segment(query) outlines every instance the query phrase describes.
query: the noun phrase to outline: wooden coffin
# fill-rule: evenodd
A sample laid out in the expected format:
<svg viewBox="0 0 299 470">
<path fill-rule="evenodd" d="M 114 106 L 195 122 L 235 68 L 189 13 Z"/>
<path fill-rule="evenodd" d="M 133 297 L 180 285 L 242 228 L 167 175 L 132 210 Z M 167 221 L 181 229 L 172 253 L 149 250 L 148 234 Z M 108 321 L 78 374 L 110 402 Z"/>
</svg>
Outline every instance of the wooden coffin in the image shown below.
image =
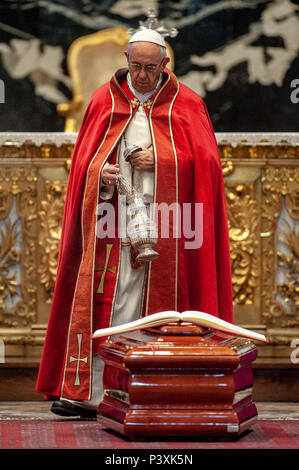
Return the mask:
<svg viewBox="0 0 299 470">
<path fill-rule="evenodd" d="M 252 424 L 257 416 L 257 409 L 252 400 L 253 375 L 252 364 L 257 355 L 257 348 L 250 340 L 238 338 L 196 326 L 177 324 L 122 334 L 105 341 L 100 347 L 99 354 L 105 363 L 103 379 L 104 397 L 98 409 L 98 421 L 102 427 L 115 430 L 133 439 L 163 436 L 231 436 L 240 434 Z"/>
</svg>

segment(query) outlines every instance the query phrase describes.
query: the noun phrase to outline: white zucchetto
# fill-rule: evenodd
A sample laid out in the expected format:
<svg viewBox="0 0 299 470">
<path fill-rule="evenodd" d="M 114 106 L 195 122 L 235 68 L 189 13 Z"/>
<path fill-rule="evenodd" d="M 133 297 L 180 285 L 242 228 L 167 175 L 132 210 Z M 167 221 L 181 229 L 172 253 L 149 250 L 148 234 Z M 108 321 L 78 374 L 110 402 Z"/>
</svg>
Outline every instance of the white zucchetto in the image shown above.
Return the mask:
<svg viewBox="0 0 299 470">
<path fill-rule="evenodd" d="M 166 48 L 166 44 L 163 37 L 156 31 L 152 29 L 142 29 L 133 34 L 130 40 L 129 39 L 129 43 L 140 42 L 149 42 L 160 45 L 161 46 Z"/>
</svg>

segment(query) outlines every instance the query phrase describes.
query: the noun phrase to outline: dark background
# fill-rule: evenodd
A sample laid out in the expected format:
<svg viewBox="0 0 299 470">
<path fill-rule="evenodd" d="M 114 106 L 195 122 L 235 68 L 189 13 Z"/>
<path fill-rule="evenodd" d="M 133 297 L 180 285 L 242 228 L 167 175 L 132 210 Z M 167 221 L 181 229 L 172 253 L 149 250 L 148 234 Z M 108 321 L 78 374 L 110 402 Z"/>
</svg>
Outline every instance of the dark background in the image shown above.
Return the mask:
<svg viewBox="0 0 299 470">
<path fill-rule="evenodd" d="M 202 96 L 206 103 L 216 132 L 299 132 L 299 104 L 291 103 L 291 81 L 299 77 L 299 0 L 234 0 L 230 1 L 204 0 L 155 1 L 159 18 L 167 26 L 176 26 L 179 32 L 176 38 L 167 38 L 175 53 L 175 73 L 184 83 L 190 71 L 195 73 L 192 88 Z M 50 1 L 18 0 L 2 0 L 0 4 L 0 77 L 5 83 L 5 103 L 0 105 L 0 131 L 36 132 L 34 131 L 64 131 L 64 119 L 56 113 L 56 104 L 72 98 L 71 87 L 67 82 L 66 55 L 70 45 L 77 37 L 115 26 L 138 27 L 138 21 L 146 19 L 146 12 L 150 3 L 145 1 L 142 9 L 140 1 L 112 0 L 101 1 L 91 0 L 54 0 Z M 221 84 L 213 89 L 208 89 L 208 84 L 203 81 L 204 74 L 209 73 L 209 80 L 220 73 L 213 62 L 197 66 L 194 56 L 202 58 L 211 53 L 221 56 L 225 51 L 228 59 L 228 67 Z M 51 63 L 39 65 L 49 45 L 61 53 L 61 73 L 64 78 L 54 73 L 55 69 Z M 35 80 L 49 82 L 53 90 L 61 93 L 62 99 L 37 93 Z M 37 52 L 21 63 L 24 52 L 18 52 L 14 44 L 17 39 L 27 53 L 35 43 Z M 263 72 L 252 80 L 252 72 L 262 67 Z M 239 43 L 243 48 L 236 52 L 233 46 Z"/>
</svg>

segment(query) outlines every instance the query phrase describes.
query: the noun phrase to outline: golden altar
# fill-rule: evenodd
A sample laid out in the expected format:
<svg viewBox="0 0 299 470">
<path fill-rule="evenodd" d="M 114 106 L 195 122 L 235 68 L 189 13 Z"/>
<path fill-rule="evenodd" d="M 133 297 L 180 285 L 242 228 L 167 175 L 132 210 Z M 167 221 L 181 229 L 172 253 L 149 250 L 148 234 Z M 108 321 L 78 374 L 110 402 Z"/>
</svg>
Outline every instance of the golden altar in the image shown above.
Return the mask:
<svg viewBox="0 0 299 470">
<path fill-rule="evenodd" d="M 226 189 L 233 283 L 235 323 L 239 325 L 265 334 L 269 339 L 268 345 L 258 344 L 259 358 L 285 358 L 289 360 L 299 333 L 299 288 L 298 284 L 299 258 L 299 134 L 239 133 L 216 134 L 221 156 Z M 40 356 L 45 335 L 55 280 L 62 218 L 68 174 L 77 133 L 0 133 L 0 338 L 4 341 L 6 358 L 13 357 L 24 358 Z"/>
</svg>

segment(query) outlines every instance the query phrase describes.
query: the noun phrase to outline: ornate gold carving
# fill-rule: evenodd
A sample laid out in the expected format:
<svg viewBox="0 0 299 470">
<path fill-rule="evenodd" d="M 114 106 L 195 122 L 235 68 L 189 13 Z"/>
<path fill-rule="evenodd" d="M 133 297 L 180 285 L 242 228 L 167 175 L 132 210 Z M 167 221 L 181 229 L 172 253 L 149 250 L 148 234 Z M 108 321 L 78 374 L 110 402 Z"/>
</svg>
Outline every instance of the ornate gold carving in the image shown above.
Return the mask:
<svg viewBox="0 0 299 470">
<path fill-rule="evenodd" d="M 66 184 L 59 182 L 46 182 L 45 186 L 46 198 L 41 203 L 42 210 L 39 212 L 41 228 L 39 236 L 39 244 L 41 255 L 41 262 L 38 271 L 40 278 L 40 282 L 44 287 L 47 297 L 46 302 L 51 303 L 57 271 L 57 265 L 61 235 L 61 230 L 62 222 L 66 191 Z"/>
<path fill-rule="evenodd" d="M 8 217 L 9 214 L 12 208 L 13 202 L 13 195 L 5 192 L 4 191 L 0 191 L 0 220 L 3 220 Z"/>
<path fill-rule="evenodd" d="M 218 146 L 219 151 L 221 158 L 222 162 L 225 159 L 231 159 L 233 154 L 233 147 L 226 142 L 221 142 Z"/>
<path fill-rule="evenodd" d="M 72 160 L 71 159 L 67 159 L 65 162 L 65 167 L 68 173 L 70 171 L 71 163 Z"/>
<path fill-rule="evenodd" d="M 298 221 L 299 219 L 299 188 L 298 191 L 294 191 L 288 194 L 286 194 L 285 201 L 285 206 L 291 218 L 292 218 Z"/>
<path fill-rule="evenodd" d="M 11 298 L 19 294 L 17 287 L 20 287 L 20 283 L 16 282 L 17 271 L 10 273 L 11 268 L 20 261 L 20 251 L 15 248 L 18 235 L 15 230 L 16 226 L 16 222 L 13 223 L 6 220 L 3 228 L 0 228 L 0 313 L 5 309 L 5 300 L 9 297 Z"/>
<path fill-rule="evenodd" d="M 5 345 L 26 346 L 42 346 L 44 342 L 44 338 L 38 337 L 33 336 L 35 335 L 26 334 L 28 335 L 21 334 L 19 335 L 12 335 L 6 336 L 1 335 L 1 339 L 4 343 Z"/>
<path fill-rule="evenodd" d="M 298 337 L 299 315 L 298 309 L 299 163 L 299 146 L 284 142 L 273 145 L 267 141 L 252 145 L 249 138 L 236 146 L 228 139 L 219 145 L 226 188 L 232 262 L 235 320 L 242 326 L 262 330 L 270 338 L 270 354 L 289 356 L 291 337 Z M 21 345 L 39 349 L 43 341 L 56 275 L 58 250 L 66 186 L 65 180 L 72 156 L 74 145 L 71 136 L 60 140 L 48 133 L 46 141 L 29 139 L 22 144 L 17 140 L 25 138 L 12 136 L 0 145 L 0 296 L 0 336 L 14 353 L 19 354 Z M 260 348 L 260 354 L 269 355 L 268 345 Z"/>
<path fill-rule="evenodd" d="M 256 239 L 257 219 L 257 204 L 253 197 L 253 183 L 246 184 L 237 184 L 233 185 L 229 184 L 226 191 L 227 197 L 228 223 L 231 253 L 233 294 L 235 304 L 251 304 L 253 300 L 259 272 L 256 253 L 256 249 L 258 242 Z"/>
<path fill-rule="evenodd" d="M 290 342 L 291 340 L 289 336 L 279 335 L 273 334 L 269 334 L 271 335 L 267 335 L 268 340 L 272 347 L 273 346 L 287 346 L 289 349 L 290 345 Z"/>
<path fill-rule="evenodd" d="M 219 151 L 222 158 L 246 160 L 257 160 L 257 161 L 273 159 L 277 160 L 280 159 L 286 160 L 287 159 L 293 160 L 299 158 L 299 146 L 290 145 L 288 142 L 282 142 L 277 145 L 273 145 L 269 140 L 260 141 L 257 145 L 253 145 L 248 141 L 244 141 L 233 147 L 228 141 L 223 141 L 219 142 Z"/>
<path fill-rule="evenodd" d="M 287 271 L 285 275 L 287 280 L 278 286 L 278 291 L 287 303 L 294 304 L 299 311 L 299 234 L 294 227 L 289 227 L 289 231 L 282 227 L 281 230 L 285 236 L 279 236 L 279 240 L 288 248 L 289 253 L 287 254 L 281 251 L 277 252 L 280 267 Z"/>
<path fill-rule="evenodd" d="M 229 176 L 234 172 L 235 168 L 233 162 L 230 160 L 226 161 L 222 161 L 222 168 L 223 176 L 225 177 Z"/>
<path fill-rule="evenodd" d="M 17 327 L 29 325 L 33 322 L 36 316 L 36 272 L 34 268 L 35 264 L 36 242 L 36 192 L 37 172 L 35 168 L 9 167 L 2 167 L 0 177 L 0 194 L 5 195 L 1 201 L 10 201 L 2 205 L 1 217 L 3 221 L 1 230 L 0 265 L 1 288 L 0 293 L 0 326 L 11 327 Z M 17 282 L 17 271 L 21 277 L 21 282 Z"/>
<path fill-rule="evenodd" d="M 72 157 L 73 150 L 75 145 L 71 143 L 64 143 L 59 146 L 55 144 L 55 141 L 51 142 L 45 143 L 39 146 L 29 140 L 20 145 L 16 142 L 11 142 L 9 141 L 0 146 L 0 158 L 7 158 L 11 159 L 22 158 L 39 158 L 43 159 L 56 158 L 60 158 L 67 159 Z"/>
<path fill-rule="evenodd" d="M 289 231 L 282 227 L 279 228 L 283 232 L 283 236 L 277 237 L 277 226 L 278 218 L 281 214 L 283 200 L 289 200 L 287 210 L 291 217 L 294 213 L 292 209 L 291 201 L 297 201 L 296 197 L 299 180 L 299 168 L 274 168 L 270 167 L 265 169 L 262 181 L 262 186 L 263 200 L 261 209 L 262 215 L 262 231 L 264 235 L 262 239 L 263 259 L 263 265 L 262 270 L 263 274 L 262 311 L 262 315 L 267 324 L 285 327 L 295 326 L 299 325 L 298 311 L 299 303 L 299 287 L 298 283 L 299 273 L 298 266 L 299 244 L 299 240 L 297 231 L 289 226 Z M 285 272 L 286 280 L 281 284 L 277 286 L 277 275 L 278 267 L 282 268 Z M 276 248 L 277 238 L 288 248 L 289 254 L 284 253 Z M 285 302 L 291 306 L 291 311 L 287 311 L 283 303 Z M 276 295 L 280 294 L 282 301 Z"/>
</svg>

